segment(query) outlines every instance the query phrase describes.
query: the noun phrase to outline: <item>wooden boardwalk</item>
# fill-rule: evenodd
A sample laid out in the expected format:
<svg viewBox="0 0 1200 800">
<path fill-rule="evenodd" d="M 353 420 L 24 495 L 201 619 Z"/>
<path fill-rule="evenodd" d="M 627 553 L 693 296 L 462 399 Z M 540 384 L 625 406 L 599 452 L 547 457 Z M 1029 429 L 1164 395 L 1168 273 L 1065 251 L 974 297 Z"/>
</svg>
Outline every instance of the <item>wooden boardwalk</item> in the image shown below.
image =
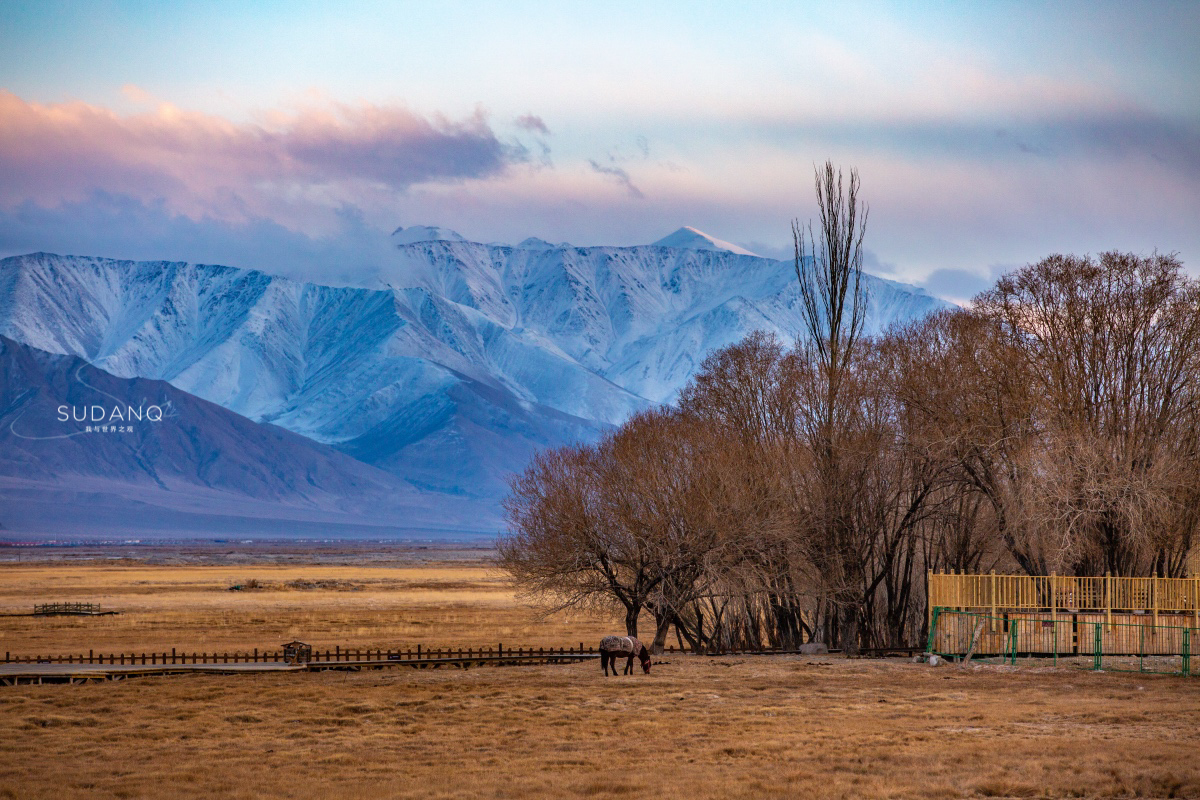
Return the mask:
<svg viewBox="0 0 1200 800">
<path fill-rule="evenodd" d="M 550 651 L 541 653 L 481 654 L 469 656 L 395 657 L 353 660 L 319 660 L 296 664 L 280 661 L 266 661 L 227 663 L 217 661 L 193 663 L 147 664 L 49 663 L 0 663 L 0 687 L 24 684 L 63 683 L 74 684 L 139 677 L 202 673 L 209 674 L 247 674 L 336 670 L 353 671 L 399 667 L 426 669 L 450 666 L 464 669 L 476 666 L 511 666 L 527 664 L 553 664 L 575 662 L 598 658 L 599 654 L 567 651 Z"/>
<path fill-rule="evenodd" d="M 120 680 L 131 677 L 192 673 L 236 674 L 244 673 L 287 672 L 303 670 L 304 665 L 293 665 L 280 662 L 260 662 L 256 663 L 228 664 L 212 663 L 145 666 L 136 665 L 80 664 L 0 664 L 0 686 L 10 686 L 22 684 L 61 683 L 76 684 L 107 680 Z"/>
</svg>

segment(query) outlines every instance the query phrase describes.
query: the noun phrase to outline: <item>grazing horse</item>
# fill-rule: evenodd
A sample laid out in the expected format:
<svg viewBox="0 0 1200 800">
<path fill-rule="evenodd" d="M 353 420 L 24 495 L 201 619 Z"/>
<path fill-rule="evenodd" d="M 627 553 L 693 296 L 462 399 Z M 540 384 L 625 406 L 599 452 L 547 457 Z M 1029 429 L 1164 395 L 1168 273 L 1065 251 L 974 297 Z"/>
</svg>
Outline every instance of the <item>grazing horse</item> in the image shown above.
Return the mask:
<svg viewBox="0 0 1200 800">
<path fill-rule="evenodd" d="M 607 677 L 610 663 L 612 667 L 612 675 L 616 675 L 616 660 L 618 656 L 627 657 L 627 661 L 623 674 L 631 674 L 633 670 L 633 660 L 635 656 L 639 659 L 644 673 L 649 674 L 651 666 L 650 651 L 637 638 L 629 636 L 606 636 L 601 641 L 600 646 L 601 664 Z"/>
</svg>

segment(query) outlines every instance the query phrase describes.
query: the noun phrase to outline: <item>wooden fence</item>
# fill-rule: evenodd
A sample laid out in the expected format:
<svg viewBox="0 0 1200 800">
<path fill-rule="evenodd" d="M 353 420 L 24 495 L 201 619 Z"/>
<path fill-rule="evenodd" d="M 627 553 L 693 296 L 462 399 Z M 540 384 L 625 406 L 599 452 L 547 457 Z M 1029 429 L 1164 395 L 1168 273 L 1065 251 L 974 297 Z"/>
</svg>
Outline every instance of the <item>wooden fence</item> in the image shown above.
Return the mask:
<svg viewBox="0 0 1200 800">
<path fill-rule="evenodd" d="M 326 650 L 312 649 L 310 661 L 318 663 L 348 663 L 461 659 L 515 659 L 594 654 L 598 652 L 594 647 L 585 648 L 581 642 L 577 648 L 509 647 L 499 644 L 495 647 L 445 648 L 426 648 L 421 645 L 405 649 L 345 648 L 339 646 Z M 6 652 L 4 663 L 146 665 L 268 663 L 286 661 L 283 649 L 209 652 L 183 651 L 172 648 L 170 652 L 103 653 L 90 650 L 86 653 L 47 655 L 20 655 Z"/>
<path fill-rule="evenodd" d="M 303 663 L 316 664 L 354 664 L 400 662 L 445 662 L 456 661 L 499 662 L 599 655 L 597 647 L 586 647 L 582 642 L 576 647 L 507 647 L 501 643 L 493 647 L 450 647 L 428 648 L 418 644 L 415 648 L 399 649 L 352 648 L 313 649 L 310 658 Z M 25 655 L 6 652 L 3 663 L 14 664 L 170 665 L 279 663 L 288 661 L 282 648 L 276 649 L 214 652 L 182 651 L 173 648 L 168 652 L 103 653 L 90 650 L 86 653 L 43 655 Z M 763 649 L 705 653 L 705 655 L 772 655 L 797 654 L 796 649 L 767 648 Z M 914 651 L 919 648 L 878 648 L 880 654 Z M 663 654 L 691 652 L 668 644 Z"/>
<path fill-rule="evenodd" d="M 936 573 L 930 571 L 927 575 L 928 614 L 931 622 L 934 608 L 943 608 L 984 613 L 994 616 L 1003 612 L 1033 610 L 1049 612 L 1053 620 L 1059 612 L 1101 612 L 1111 625 L 1113 613 L 1148 613 L 1157 625 L 1159 613 L 1192 616 L 1192 627 L 1200 627 L 1200 576 L 1180 578 L 1099 576 L 1093 577 L 980 574 Z"/>
<path fill-rule="evenodd" d="M 927 652 L 955 659 L 971 654 L 982 659 L 999 657 L 1015 664 L 1018 657 L 1052 657 L 1057 664 L 1060 657 L 1089 660 L 1093 669 L 1124 669 L 1132 667 L 1122 663 L 1133 657 L 1138 671 L 1191 675 L 1198 673 L 1192 667 L 1193 642 L 1200 642 L 1200 628 L 1191 625 L 1188 615 L 1176 615 L 1173 619 L 1184 624 L 1153 625 L 1149 614 L 1114 614 L 1112 623 L 1099 613 L 1064 613 L 1055 618 L 1044 612 L 1012 612 L 999 617 L 939 608 L 935 614 L 927 646 Z"/>
</svg>

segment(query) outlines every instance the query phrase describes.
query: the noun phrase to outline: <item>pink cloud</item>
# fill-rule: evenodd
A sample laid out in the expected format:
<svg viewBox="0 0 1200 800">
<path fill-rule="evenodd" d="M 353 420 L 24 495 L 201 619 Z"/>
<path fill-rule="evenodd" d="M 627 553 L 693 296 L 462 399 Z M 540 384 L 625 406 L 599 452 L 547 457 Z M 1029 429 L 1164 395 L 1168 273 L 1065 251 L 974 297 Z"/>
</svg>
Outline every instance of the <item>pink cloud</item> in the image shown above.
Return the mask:
<svg viewBox="0 0 1200 800">
<path fill-rule="evenodd" d="M 164 199 L 180 208 L 208 212 L 234 198 L 259 206 L 257 199 L 323 193 L 336 197 L 350 188 L 398 191 L 413 185 L 499 176 L 513 163 L 528 160 L 523 148 L 498 141 L 481 111 L 462 120 L 426 117 L 402 107 L 329 103 L 292 112 L 272 111 L 257 122 L 237 123 L 216 115 L 186 111 L 165 103 L 148 112 L 128 115 L 80 102 L 46 105 L 27 102 L 0 89 L 0 204 L 28 201 L 52 203 L 79 199 L 98 189 L 148 199 Z"/>
</svg>

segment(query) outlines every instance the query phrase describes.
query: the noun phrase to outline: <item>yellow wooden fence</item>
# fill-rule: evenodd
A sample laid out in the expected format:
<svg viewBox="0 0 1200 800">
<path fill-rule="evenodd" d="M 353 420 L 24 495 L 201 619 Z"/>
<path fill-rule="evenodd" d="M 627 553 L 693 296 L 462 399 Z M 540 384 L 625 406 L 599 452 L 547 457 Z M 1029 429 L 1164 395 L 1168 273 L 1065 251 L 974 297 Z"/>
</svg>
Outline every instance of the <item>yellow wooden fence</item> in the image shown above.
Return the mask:
<svg viewBox="0 0 1200 800">
<path fill-rule="evenodd" d="M 935 607 L 983 612 L 994 616 L 998 613 L 1022 610 L 1046 610 L 1055 618 L 1058 612 L 1103 612 L 1110 623 L 1112 613 L 1139 612 L 1153 614 L 1156 624 L 1159 613 L 1190 614 L 1195 625 L 1200 626 L 1200 575 L 1184 578 L 1098 576 L 1094 577 L 1006 575 L 995 574 L 935 573 L 927 572 L 927 593 L 930 618 Z"/>
</svg>

